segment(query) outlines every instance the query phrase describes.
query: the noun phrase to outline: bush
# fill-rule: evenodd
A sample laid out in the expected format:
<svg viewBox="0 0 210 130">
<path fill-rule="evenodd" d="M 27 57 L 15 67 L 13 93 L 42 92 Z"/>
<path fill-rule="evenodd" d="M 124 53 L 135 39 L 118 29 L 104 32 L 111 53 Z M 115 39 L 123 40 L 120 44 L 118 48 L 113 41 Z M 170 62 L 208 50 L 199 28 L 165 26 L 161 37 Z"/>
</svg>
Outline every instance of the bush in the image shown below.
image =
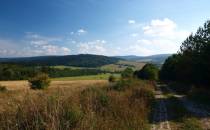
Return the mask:
<svg viewBox="0 0 210 130">
<path fill-rule="evenodd" d="M 123 71 L 121 75 L 122 75 L 122 78 L 132 78 L 133 76 L 133 72 L 135 72 L 131 69 L 133 68 L 128 68 L 130 67 L 127 68 Z"/>
<path fill-rule="evenodd" d="M 135 74 L 135 76 L 136 74 L 138 78 L 149 80 L 158 80 L 158 76 L 159 70 L 155 65 L 151 64 L 146 64 L 140 71 L 136 71 Z"/>
<path fill-rule="evenodd" d="M 113 75 L 109 76 L 109 80 L 108 78 L 109 82 L 116 82 L 116 77 Z"/>
<path fill-rule="evenodd" d="M 7 89 L 5 86 L 1 86 L 0 84 L 0 92 L 4 92 L 8 90 Z"/>
<path fill-rule="evenodd" d="M 30 79 L 29 80 L 31 89 L 46 89 L 50 84 L 50 80 L 48 75 L 44 73 L 39 73 L 41 74 L 38 74 L 32 78 Z"/>
</svg>

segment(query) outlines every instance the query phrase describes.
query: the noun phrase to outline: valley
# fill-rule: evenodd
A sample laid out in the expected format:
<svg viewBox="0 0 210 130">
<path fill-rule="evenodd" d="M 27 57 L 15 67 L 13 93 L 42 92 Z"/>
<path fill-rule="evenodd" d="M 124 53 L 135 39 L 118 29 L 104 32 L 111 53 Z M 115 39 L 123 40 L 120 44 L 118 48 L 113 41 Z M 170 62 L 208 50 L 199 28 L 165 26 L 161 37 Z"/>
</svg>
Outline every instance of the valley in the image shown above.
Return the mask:
<svg viewBox="0 0 210 130">
<path fill-rule="evenodd" d="M 0 0 L 0 130 L 210 130 L 210 14 L 210 0 L 84 0 Z"/>
</svg>

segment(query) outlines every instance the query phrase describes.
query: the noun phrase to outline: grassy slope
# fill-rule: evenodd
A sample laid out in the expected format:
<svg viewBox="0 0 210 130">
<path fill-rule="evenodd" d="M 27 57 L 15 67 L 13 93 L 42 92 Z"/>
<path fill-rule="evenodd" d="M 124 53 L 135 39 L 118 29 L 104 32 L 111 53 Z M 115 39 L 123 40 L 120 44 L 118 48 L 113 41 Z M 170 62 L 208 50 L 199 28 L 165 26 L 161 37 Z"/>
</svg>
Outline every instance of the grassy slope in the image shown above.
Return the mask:
<svg viewBox="0 0 210 130">
<path fill-rule="evenodd" d="M 122 71 L 128 67 L 132 68 L 134 70 L 139 70 L 146 64 L 141 62 L 127 61 L 120 61 L 117 63 L 113 64 L 105 65 L 100 68 L 102 70 L 114 72 L 117 71 Z"/>
<path fill-rule="evenodd" d="M 72 69 L 85 69 L 85 67 L 81 67 L 67 66 L 60 65 L 56 66 L 51 66 L 52 68 L 61 69 L 69 68 Z"/>
<path fill-rule="evenodd" d="M 132 68 L 134 70 L 139 70 L 146 64 L 142 62 L 128 61 L 122 61 L 122 60 L 114 64 L 112 64 L 104 65 L 104 66 L 97 68 L 105 71 L 114 72 L 115 72 L 118 71 L 116 72 L 122 71 L 128 67 Z M 62 69 L 66 68 L 77 69 L 86 69 L 86 67 L 81 67 L 65 66 L 51 66 L 54 68 Z"/>
</svg>

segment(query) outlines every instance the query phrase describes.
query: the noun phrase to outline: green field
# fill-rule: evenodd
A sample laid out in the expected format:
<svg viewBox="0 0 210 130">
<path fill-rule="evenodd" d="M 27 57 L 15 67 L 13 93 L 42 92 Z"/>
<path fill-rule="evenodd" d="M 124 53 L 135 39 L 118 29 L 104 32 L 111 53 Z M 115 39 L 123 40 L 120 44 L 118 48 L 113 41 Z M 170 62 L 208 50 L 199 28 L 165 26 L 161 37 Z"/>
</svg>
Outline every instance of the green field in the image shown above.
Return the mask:
<svg viewBox="0 0 210 130">
<path fill-rule="evenodd" d="M 122 71 L 128 67 L 132 68 L 134 70 L 138 70 L 142 69 L 142 67 L 146 64 L 142 62 L 128 61 L 120 61 L 114 64 L 105 65 L 99 68 L 102 70 L 112 72 L 117 72 Z"/>
<path fill-rule="evenodd" d="M 146 64 L 142 62 L 128 61 L 124 61 L 122 60 L 114 64 L 110 64 L 102 66 L 103 67 L 93 68 L 82 67 L 66 66 L 52 66 L 53 68 L 62 69 L 68 68 L 73 69 L 99 69 L 103 71 L 112 72 L 120 72 L 127 68 L 128 67 L 132 68 L 134 70 L 138 70 L 142 69 L 142 67 Z"/>
<path fill-rule="evenodd" d="M 51 79 L 53 80 L 60 81 L 75 80 L 108 80 L 108 79 L 111 74 L 107 73 L 107 74 L 92 75 L 87 76 L 83 76 L 69 77 L 55 78 Z M 120 74 L 114 74 L 114 76 L 117 76 L 115 77 L 120 78 Z"/>
<path fill-rule="evenodd" d="M 56 66 L 51 66 L 52 68 L 61 69 L 69 68 L 70 69 L 87 69 L 85 67 L 81 67 L 67 66 L 60 65 Z"/>
</svg>

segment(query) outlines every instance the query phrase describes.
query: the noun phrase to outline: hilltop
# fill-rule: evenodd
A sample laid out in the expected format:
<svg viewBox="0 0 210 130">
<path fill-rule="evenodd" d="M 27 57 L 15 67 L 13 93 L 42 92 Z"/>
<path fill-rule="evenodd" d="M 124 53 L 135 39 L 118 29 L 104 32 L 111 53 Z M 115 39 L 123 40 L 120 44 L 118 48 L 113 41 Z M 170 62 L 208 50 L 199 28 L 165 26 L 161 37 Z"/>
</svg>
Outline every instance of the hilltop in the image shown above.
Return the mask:
<svg viewBox="0 0 210 130">
<path fill-rule="evenodd" d="M 158 55 L 143 56 L 127 55 L 129 56 L 116 56 L 116 58 L 120 58 L 126 60 L 133 61 L 144 62 L 148 62 L 156 64 L 163 64 L 166 59 L 173 54 L 156 54 Z"/>
</svg>

